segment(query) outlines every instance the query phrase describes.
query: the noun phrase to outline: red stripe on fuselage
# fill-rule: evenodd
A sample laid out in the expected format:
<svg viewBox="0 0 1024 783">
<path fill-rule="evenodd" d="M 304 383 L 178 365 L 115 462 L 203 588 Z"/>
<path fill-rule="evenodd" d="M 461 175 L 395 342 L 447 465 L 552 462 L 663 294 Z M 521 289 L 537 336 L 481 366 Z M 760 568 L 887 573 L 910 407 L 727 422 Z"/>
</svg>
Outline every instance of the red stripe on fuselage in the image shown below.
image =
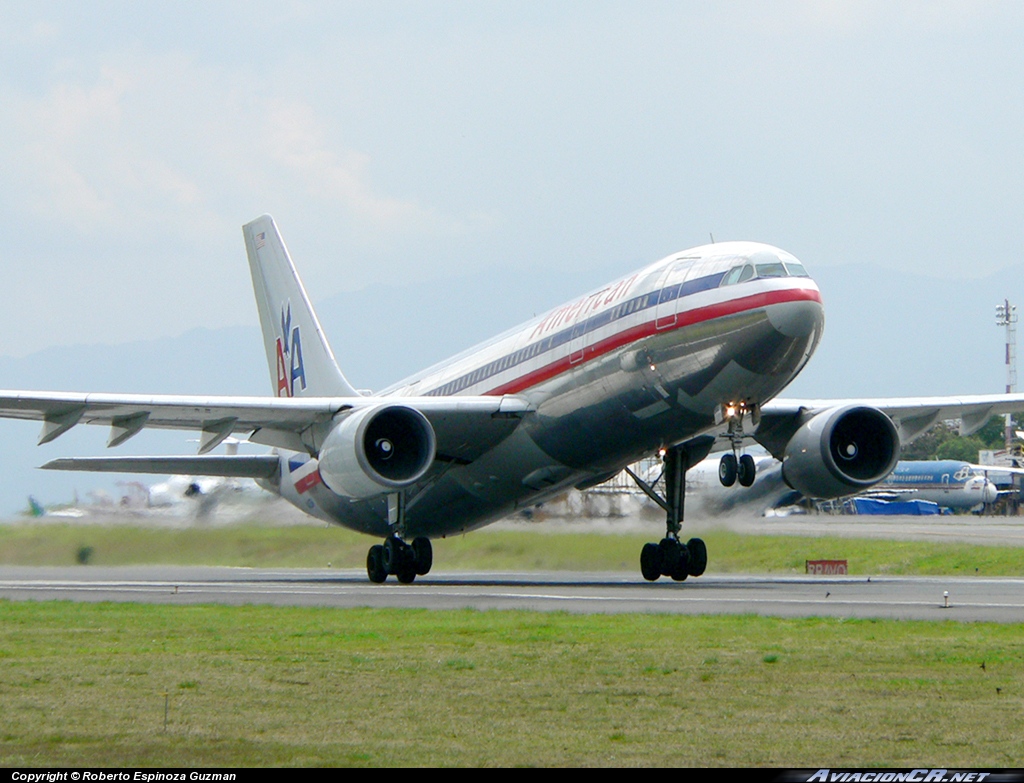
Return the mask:
<svg viewBox="0 0 1024 783">
<path fill-rule="evenodd" d="M 487 395 L 515 394 L 623 346 L 654 334 L 663 334 L 698 323 L 772 305 L 800 301 L 813 301 L 821 304 L 820 292 L 814 289 L 785 289 L 760 293 L 681 312 L 676 315 L 676 322 L 669 328 L 657 329 L 653 320 L 629 328 L 584 348 L 582 360 L 570 362 L 573 352 L 549 364 L 483 393 Z"/>
</svg>

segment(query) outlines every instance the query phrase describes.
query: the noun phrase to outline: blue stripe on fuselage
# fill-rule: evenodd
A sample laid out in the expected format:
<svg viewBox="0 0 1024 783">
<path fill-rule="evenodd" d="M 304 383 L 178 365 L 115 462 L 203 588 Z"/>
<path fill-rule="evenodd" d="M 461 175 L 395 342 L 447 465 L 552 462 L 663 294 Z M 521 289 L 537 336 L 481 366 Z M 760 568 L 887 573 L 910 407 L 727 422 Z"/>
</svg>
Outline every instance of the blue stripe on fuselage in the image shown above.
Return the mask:
<svg viewBox="0 0 1024 783">
<path fill-rule="evenodd" d="M 546 337 L 461 376 L 439 387 L 424 393 L 424 396 L 450 396 L 561 346 L 622 318 L 673 300 L 719 287 L 726 273 L 724 271 L 642 294 L 622 302 L 589 318 L 582 324 L 572 324 L 556 333 Z"/>
</svg>

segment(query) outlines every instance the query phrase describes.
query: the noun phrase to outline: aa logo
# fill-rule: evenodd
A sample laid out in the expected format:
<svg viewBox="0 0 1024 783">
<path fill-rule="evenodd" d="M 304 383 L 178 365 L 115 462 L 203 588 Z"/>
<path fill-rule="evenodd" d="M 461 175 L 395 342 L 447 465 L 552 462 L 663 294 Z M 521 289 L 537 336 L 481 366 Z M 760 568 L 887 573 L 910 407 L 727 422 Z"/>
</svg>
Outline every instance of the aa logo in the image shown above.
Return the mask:
<svg viewBox="0 0 1024 783">
<path fill-rule="evenodd" d="M 276 341 L 277 365 L 277 397 L 292 397 L 295 393 L 297 380 L 300 384 L 301 390 L 305 390 L 306 386 L 301 344 L 300 329 L 298 325 L 293 328 L 291 324 L 292 319 L 289 301 L 281 312 L 281 332 Z"/>
</svg>

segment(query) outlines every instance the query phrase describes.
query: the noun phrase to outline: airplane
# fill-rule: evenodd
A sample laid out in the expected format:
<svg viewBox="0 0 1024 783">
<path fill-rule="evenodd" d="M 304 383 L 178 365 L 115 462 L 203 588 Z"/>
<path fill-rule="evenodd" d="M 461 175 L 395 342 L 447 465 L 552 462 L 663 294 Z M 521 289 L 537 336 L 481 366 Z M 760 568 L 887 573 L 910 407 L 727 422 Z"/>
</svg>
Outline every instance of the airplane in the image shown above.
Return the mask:
<svg viewBox="0 0 1024 783">
<path fill-rule="evenodd" d="M 940 460 L 926 461 L 899 461 L 895 470 L 882 482 L 868 494 L 872 497 L 903 500 L 914 499 L 929 501 L 953 509 L 971 509 L 997 502 L 999 491 L 995 484 L 979 472 L 977 466 L 959 460 Z"/>
<path fill-rule="evenodd" d="M 0 391 L 0 416 L 43 421 L 39 442 L 48 443 L 80 423 L 110 425 L 109 447 L 117 446 L 148 427 L 200 430 L 197 456 L 59 458 L 41 466 L 48 469 L 249 477 L 314 516 L 385 540 L 368 548 L 368 579 L 409 583 L 431 571 L 432 540 L 473 530 L 575 487 L 583 490 L 625 470 L 665 512 L 665 537 L 641 548 L 640 569 L 644 579 L 699 577 L 707 566 L 707 547 L 700 538 L 682 539 L 687 470 L 723 444 L 719 478 L 726 484 L 752 485 L 757 467 L 743 447 L 752 437 L 782 462 L 784 481 L 806 496 L 825 498 L 858 493 L 883 481 L 896 465 L 901 441 L 914 438 L 939 419 L 961 418 L 963 435 L 977 430 L 993 415 L 1024 410 L 1024 395 L 865 400 L 775 400 L 811 358 L 823 332 L 824 308 L 818 287 L 795 256 L 770 245 L 747 241 L 721 242 L 674 253 L 374 394 L 362 394 L 343 376 L 273 219 L 266 214 L 242 227 L 274 396 L 238 397 Z M 249 441 L 273 447 L 268 455 L 212 455 L 207 453 L 234 433 L 247 433 Z M 663 494 L 626 467 L 657 452 L 663 456 L 666 482 Z"/>
<path fill-rule="evenodd" d="M 993 503 L 998 499 L 999 489 L 981 471 L 979 466 L 957 460 L 901 460 L 885 479 L 859 496 L 885 500 L 923 500 L 954 510 L 969 510 Z M 805 498 L 785 483 L 780 462 L 769 454 L 754 454 L 757 467 L 756 480 L 748 492 L 736 493 L 722 487 L 717 478 L 720 468 L 717 458 L 709 457 L 691 469 L 688 479 L 694 495 L 698 498 L 705 512 L 724 513 L 744 509 L 763 513 L 768 510 L 796 504 Z"/>
</svg>

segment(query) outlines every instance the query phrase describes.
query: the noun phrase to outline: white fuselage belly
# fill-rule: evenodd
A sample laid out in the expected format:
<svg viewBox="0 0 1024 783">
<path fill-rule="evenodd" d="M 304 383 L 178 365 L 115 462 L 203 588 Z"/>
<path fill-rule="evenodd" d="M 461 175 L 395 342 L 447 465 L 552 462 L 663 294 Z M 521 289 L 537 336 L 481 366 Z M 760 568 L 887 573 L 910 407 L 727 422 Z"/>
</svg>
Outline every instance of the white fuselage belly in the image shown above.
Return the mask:
<svg viewBox="0 0 1024 783">
<path fill-rule="evenodd" d="M 722 278 L 743 259 L 767 247 L 749 243 L 723 243 L 672 256 L 564 306 L 386 390 L 381 395 L 516 394 L 529 400 L 536 408 L 509 437 L 471 464 L 440 462 L 408 496 L 406 527 L 408 534 L 435 536 L 473 529 L 591 478 L 615 471 L 663 446 L 683 441 L 713 427 L 716 406 L 732 403 L 760 404 L 778 394 L 804 366 L 820 339 L 824 319 L 819 290 L 809 277 L 758 278 L 723 286 Z M 309 477 L 315 466 L 307 465 L 296 471 L 301 484 L 296 488 L 284 457 L 281 494 L 306 511 L 375 536 L 387 534 L 387 498 L 356 502 L 340 497 Z"/>
</svg>

